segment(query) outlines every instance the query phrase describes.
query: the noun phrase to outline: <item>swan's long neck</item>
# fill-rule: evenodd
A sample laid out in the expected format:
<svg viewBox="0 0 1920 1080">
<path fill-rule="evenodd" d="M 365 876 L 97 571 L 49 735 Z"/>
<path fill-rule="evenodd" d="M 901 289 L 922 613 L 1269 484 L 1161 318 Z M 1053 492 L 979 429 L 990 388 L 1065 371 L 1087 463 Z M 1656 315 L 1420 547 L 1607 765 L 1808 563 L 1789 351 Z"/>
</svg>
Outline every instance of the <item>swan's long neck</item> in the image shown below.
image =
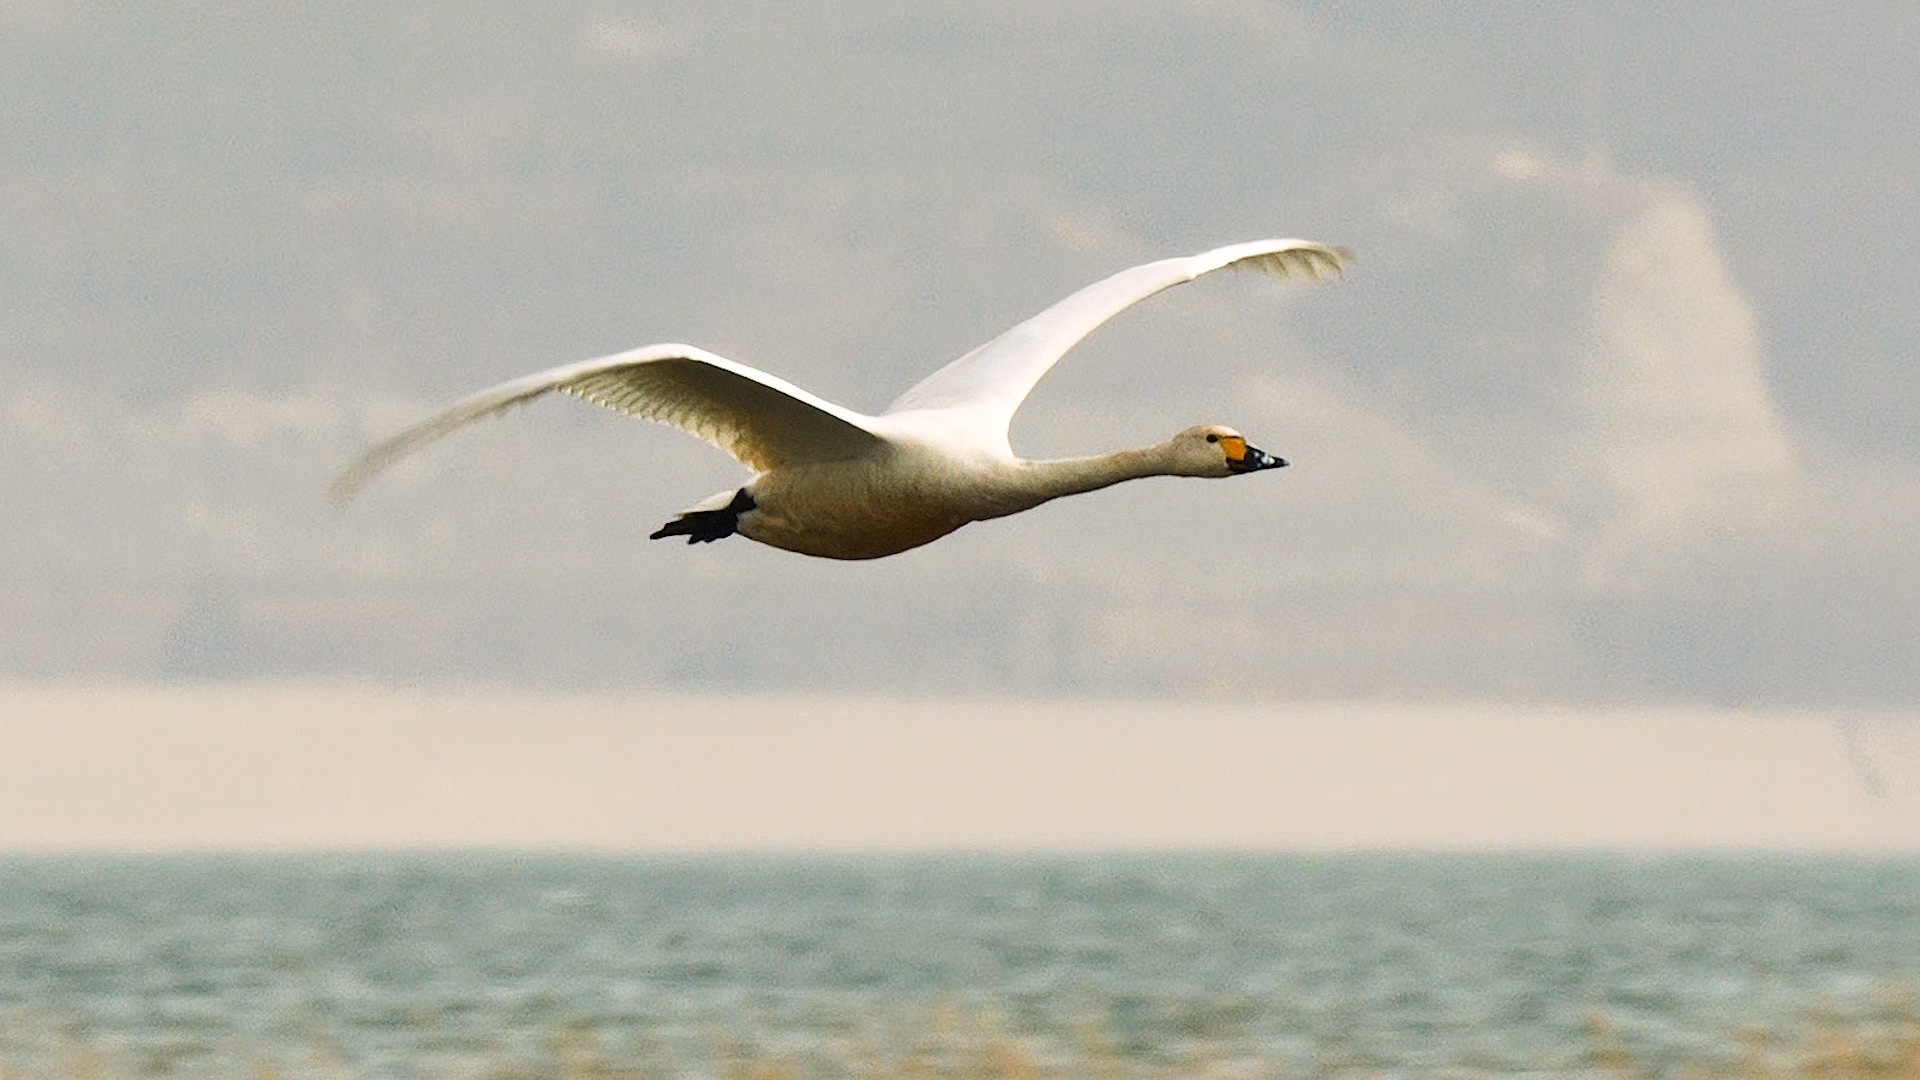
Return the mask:
<svg viewBox="0 0 1920 1080">
<path fill-rule="evenodd" d="M 1017 512 L 1056 498 L 1098 490 L 1124 481 L 1147 477 L 1175 474 L 1168 443 L 1143 448 L 1124 450 L 1102 455 L 1062 459 L 1021 461 L 1019 487 L 1025 504 L 1005 512 Z"/>
</svg>

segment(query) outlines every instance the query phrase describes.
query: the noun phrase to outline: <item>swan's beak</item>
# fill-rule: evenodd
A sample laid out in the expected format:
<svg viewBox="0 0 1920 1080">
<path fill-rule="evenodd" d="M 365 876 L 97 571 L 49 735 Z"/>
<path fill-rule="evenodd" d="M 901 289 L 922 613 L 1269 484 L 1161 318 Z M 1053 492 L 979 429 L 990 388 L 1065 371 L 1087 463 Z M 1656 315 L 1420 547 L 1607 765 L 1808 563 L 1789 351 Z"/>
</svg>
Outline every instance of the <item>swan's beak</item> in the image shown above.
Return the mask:
<svg viewBox="0 0 1920 1080">
<path fill-rule="evenodd" d="M 1229 456 L 1227 464 L 1229 471 L 1236 474 L 1285 467 L 1288 463 L 1283 459 L 1240 441 L 1238 447 L 1243 452 L 1237 457 Z"/>
</svg>

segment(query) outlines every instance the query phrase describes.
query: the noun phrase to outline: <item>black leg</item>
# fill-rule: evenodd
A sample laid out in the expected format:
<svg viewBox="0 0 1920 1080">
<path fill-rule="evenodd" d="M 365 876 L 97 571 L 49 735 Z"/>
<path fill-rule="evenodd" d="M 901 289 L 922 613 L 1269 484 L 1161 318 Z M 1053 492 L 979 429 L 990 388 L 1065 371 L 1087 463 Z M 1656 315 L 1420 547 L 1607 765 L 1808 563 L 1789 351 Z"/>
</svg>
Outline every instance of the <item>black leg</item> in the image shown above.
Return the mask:
<svg viewBox="0 0 1920 1080">
<path fill-rule="evenodd" d="M 649 539 L 659 539 L 683 535 L 687 536 L 689 544 L 717 541 L 734 534 L 738 528 L 740 515 L 755 508 L 757 504 L 742 487 L 726 507 L 720 509 L 688 512 L 669 522 L 650 535 Z"/>
</svg>

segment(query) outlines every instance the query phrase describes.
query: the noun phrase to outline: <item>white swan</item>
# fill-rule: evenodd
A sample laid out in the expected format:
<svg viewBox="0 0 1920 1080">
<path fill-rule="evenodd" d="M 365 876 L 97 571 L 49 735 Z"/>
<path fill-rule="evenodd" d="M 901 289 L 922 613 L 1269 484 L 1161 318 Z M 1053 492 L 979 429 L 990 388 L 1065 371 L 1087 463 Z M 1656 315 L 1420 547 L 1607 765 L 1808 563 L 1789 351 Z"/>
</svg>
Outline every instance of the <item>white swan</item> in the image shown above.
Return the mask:
<svg viewBox="0 0 1920 1080">
<path fill-rule="evenodd" d="M 870 417 L 833 404 L 766 373 L 685 344 L 657 344 L 539 372 L 479 392 L 367 450 L 338 477 L 332 492 L 342 502 L 394 461 L 467 423 L 557 390 L 638 417 L 670 424 L 710 442 L 758 473 L 747 484 L 702 501 L 651 535 L 653 539 L 685 535 L 690 544 L 718 540 L 736 532 L 767 545 L 809 555 L 841 559 L 873 559 L 924 545 L 974 521 L 1011 515 L 1056 498 L 1152 475 L 1224 477 L 1284 466 L 1287 462 L 1253 447 L 1236 431 L 1222 426 L 1194 426 L 1155 446 L 1064 460 L 1022 460 L 1007 441 L 1010 420 L 1029 392 L 1066 351 L 1118 312 L 1162 290 L 1222 268 L 1248 268 L 1315 279 L 1340 274 L 1352 257 L 1344 250 L 1294 238 L 1248 242 L 1137 266 L 1085 287 L 940 369 L 896 399 L 885 413 Z"/>
</svg>

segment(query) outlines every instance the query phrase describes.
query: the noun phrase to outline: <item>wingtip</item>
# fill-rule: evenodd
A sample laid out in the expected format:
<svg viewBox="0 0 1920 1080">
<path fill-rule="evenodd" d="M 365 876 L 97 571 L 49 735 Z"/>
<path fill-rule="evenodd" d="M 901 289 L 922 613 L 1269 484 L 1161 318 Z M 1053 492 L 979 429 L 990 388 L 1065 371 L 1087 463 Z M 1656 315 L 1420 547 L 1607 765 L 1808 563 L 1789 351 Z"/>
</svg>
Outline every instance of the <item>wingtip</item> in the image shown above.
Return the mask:
<svg viewBox="0 0 1920 1080">
<path fill-rule="evenodd" d="M 365 484 L 365 478 L 354 474 L 350 471 L 337 476 L 327 487 L 324 498 L 327 505 L 335 514 L 344 513 Z"/>
<path fill-rule="evenodd" d="M 1349 247 L 1318 244 L 1297 250 L 1306 257 L 1302 260 L 1305 273 L 1314 281 L 1324 280 L 1328 277 L 1343 279 L 1346 271 L 1358 262 L 1357 256 Z"/>
<path fill-rule="evenodd" d="M 1357 263 L 1358 259 L 1352 249 L 1309 241 L 1287 241 L 1284 246 L 1249 256 L 1238 263 L 1283 278 L 1301 277 L 1318 283 L 1329 278 L 1344 279 L 1345 271 Z"/>
<path fill-rule="evenodd" d="M 391 455 L 384 453 L 385 443 L 365 452 L 337 473 L 326 488 L 325 500 L 335 512 L 343 512 L 365 488 L 391 461 Z"/>
</svg>

